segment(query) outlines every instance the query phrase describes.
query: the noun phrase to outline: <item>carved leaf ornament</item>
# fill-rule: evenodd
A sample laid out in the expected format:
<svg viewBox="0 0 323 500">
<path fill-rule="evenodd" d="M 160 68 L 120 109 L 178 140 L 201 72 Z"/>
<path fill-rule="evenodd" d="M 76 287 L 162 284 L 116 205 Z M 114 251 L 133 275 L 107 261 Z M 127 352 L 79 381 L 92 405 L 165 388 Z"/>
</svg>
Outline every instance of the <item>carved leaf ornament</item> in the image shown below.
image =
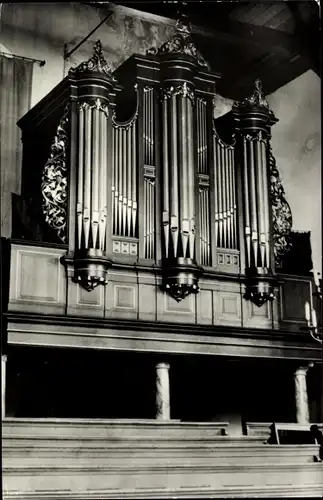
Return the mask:
<svg viewBox="0 0 323 500">
<path fill-rule="evenodd" d="M 46 222 L 56 231 L 60 239 L 64 242 L 66 241 L 67 201 L 67 168 L 66 159 L 67 139 L 68 107 L 66 107 L 64 114 L 57 128 L 56 134 L 51 145 L 49 158 L 46 163 L 43 171 L 41 189 L 43 200 L 42 207 Z"/>
</svg>

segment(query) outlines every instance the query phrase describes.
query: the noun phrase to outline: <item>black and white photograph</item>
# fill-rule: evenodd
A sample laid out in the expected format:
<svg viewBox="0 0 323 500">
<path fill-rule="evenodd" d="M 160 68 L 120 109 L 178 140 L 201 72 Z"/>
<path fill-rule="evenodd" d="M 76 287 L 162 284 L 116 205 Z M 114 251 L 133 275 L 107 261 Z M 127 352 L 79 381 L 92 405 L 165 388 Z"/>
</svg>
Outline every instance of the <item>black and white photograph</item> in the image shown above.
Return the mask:
<svg viewBox="0 0 323 500">
<path fill-rule="evenodd" d="M 1 278 L 2 500 L 154 500 L 286 498 L 323 498 L 322 218 L 321 133 L 321 0 L 199 1 L 116 1 L 0 3 L 0 96 Z"/>
</svg>

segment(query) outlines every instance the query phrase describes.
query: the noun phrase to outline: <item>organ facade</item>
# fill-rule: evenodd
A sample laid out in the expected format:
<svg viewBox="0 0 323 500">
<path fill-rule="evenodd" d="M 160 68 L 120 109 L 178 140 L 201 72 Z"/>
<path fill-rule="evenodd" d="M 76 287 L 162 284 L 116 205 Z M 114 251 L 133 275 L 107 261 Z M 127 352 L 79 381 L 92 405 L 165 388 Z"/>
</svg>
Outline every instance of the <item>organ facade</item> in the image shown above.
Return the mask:
<svg viewBox="0 0 323 500">
<path fill-rule="evenodd" d="M 124 407 L 106 405 L 89 418 L 64 413 L 59 401 L 46 410 L 40 404 L 34 418 L 19 400 L 23 392 L 18 387 L 16 401 L 9 403 L 10 380 L 8 372 L 4 430 L 7 482 L 11 495 L 16 494 L 14 479 L 20 486 L 20 498 L 41 491 L 41 472 L 36 472 L 29 484 L 16 467 L 10 440 L 20 445 L 21 432 L 30 439 L 47 440 L 49 477 L 42 498 L 61 490 L 81 491 L 84 498 L 94 498 L 98 490 L 103 498 L 154 496 L 185 498 L 186 490 L 195 497 L 235 495 L 267 494 L 262 488 L 267 479 L 276 497 L 293 495 L 286 482 L 291 473 L 298 492 L 312 491 L 314 496 L 322 487 L 321 465 L 318 461 L 318 441 L 311 437 L 310 425 L 320 421 L 317 371 L 311 390 L 307 395 L 306 372 L 320 365 L 321 347 L 306 333 L 305 300 L 313 306 L 313 280 L 311 274 L 299 276 L 284 272 L 284 260 L 291 248 L 292 218 L 271 147 L 271 129 L 278 121 L 268 104 L 259 78 L 243 101 L 234 103 L 231 112 L 217 120 L 213 117 L 219 75 L 212 72 L 191 38 L 189 21 L 182 15 L 174 36 L 162 46 L 148 50 L 147 55 L 134 55 L 112 73 L 98 41 L 89 60 L 70 70 L 65 79 L 19 121 L 23 143 L 23 191 L 38 217 L 38 232 L 27 240 L 23 232 L 9 241 L 10 266 L 6 348 L 9 356 L 1 362 L 6 376 L 6 361 L 27 349 L 43 349 L 37 362 L 49 351 L 58 353 L 53 365 L 60 372 L 60 359 L 75 352 L 105 352 L 114 370 L 133 366 L 127 385 L 142 394 L 145 384 L 131 385 L 139 372 L 140 352 L 155 365 L 155 374 L 144 375 L 157 383 L 145 398 L 155 397 L 155 410 L 144 407 L 140 418 L 131 418 L 132 410 L 120 417 Z M 273 395 L 267 415 L 247 403 L 249 392 L 259 398 L 258 390 L 244 378 L 245 401 L 240 401 L 238 379 L 244 376 L 244 359 L 256 363 L 258 374 L 267 362 L 274 391 L 291 379 L 293 411 Z M 192 421 L 193 409 L 179 404 L 184 383 L 179 375 L 178 389 L 172 389 L 172 374 L 196 355 L 208 369 L 204 379 L 203 367 L 189 373 L 210 389 L 201 407 L 201 414 Z M 71 449 L 62 458 L 68 470 L 60 484 L 53 479 L 57 452 L 53 444 L 59 435 L 72 440 L 90 465 L 98 467 L 96 485 L 86 476 L 75 472 Z M 284 420 L 309 436 L 303 445 L 304 462 L 289 457 L 300 448 L 291 442 L 290 452 L 270 436 L 270 424 Z M 222 402 L 213 395 L 214 374 L 222 366 L 227 384 L 230 372 L 237 382 Z M 84 449 L 84 439 L 91 439 L 93 449 L 102 453 L 102 462 L 94 462 Z M 19 465 L 33 467 L 40 451 L 36 445 L 32 459 L 25 449 Z M 181 457 L 185 471 L 180 470 L 175 449 L 184 447 L 192 459 L 192 465 L 185 462 L 187 455 Z M 149 473 L 149 452 L 140 450 L 143 442 L 150 451 L 156 439 L 153 472 Z M 239 481 L 226 486 L 232 466 L 239 469 Z M 274 460 L 283 462 L 283 479 L 272 471 Z M 122 444 L 121 463 L 111 446 L 116 438 Z M 109 458 L 99 444 L 100 428 L 104 430 L 104 445 L 110 450 Z M 215 457 L 224 453 L 227 470 L 223 472 Z M 193 449 L 200 445 L 206 473 Z M 178 468 L 170 478 L 165 456 L 170 465 Z M 257 472 L 256 454 L 261 462 L 264 472 Z M 211 458 L 207 446 L 212 444 L 215 458 Z M 155 468 L 163 472 L 163 480 L 157 478 Z M 306 469 L 300 483 L 297 471 Z M 119 482 L 121 467 L 126 480 Z M 228 449 L 235 449 L 235 462 Z M 133 452 L 134 464 L 126 457 Z M 216 412 L 210 402 L 215 398 Z M 117 388 L 118 376 L 112 382 Z"/>
</svg>

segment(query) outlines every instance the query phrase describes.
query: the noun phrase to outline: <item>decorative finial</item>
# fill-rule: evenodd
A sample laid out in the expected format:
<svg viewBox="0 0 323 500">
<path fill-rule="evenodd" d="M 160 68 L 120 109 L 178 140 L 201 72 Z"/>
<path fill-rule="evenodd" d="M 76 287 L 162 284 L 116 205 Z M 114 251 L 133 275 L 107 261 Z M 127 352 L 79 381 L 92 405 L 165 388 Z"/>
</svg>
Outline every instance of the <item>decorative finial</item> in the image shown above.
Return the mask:
<svg viewBox="0 0 323 500">
<path fill-rule="evenodd" d="M 210 66 L 205 60 L 196 46 L 191 36 L 191 25 L 188 16 L 181 11 L 178 14 L 178 18 L 176 22 L 176 33 L 173 37 L 158 48 L 154 47 L 147 50 L 147 54 L 159 55 L 168 54 L 183 54 L 191 56 L 197 60 L 197 64 L 210 70 Z"/>
<path fill-rule="evenodd" d="M 111 81 L 115 81 L 115 79 L 111 73 L 111 69 L 104 57 L 102 45 L 99 39 L 95 44 L 93 50 L 93 54 L 91 58 L 87 61 L 81 63 L 75 68 L 71 68 L 69 71 L 70 74 L 73 74 L 87 72 L 96 72 L 101 73 L 109 77 L 110 77 Z"/>
<path fill-rule="evenodd" d="M 264 94 L 263 89 L 262 81 L 258 78 L 257 78 L 254 83 L 254 90 L 252 94 L 241 102 L 238 102 L 233 105 L 237 106 L 260 107 L 264 108 L 269 109 L 269 105 Z"/>
<path fill-rule="evenodd" d="M 176 28 L 177 32 L 182 34 L 183 37 L 192 35 L 191 34 L 191 24 L 189 19 L 187 15 L 182 12 L 178 12 L 178 18 L 176 22 Z"/>
</svg>

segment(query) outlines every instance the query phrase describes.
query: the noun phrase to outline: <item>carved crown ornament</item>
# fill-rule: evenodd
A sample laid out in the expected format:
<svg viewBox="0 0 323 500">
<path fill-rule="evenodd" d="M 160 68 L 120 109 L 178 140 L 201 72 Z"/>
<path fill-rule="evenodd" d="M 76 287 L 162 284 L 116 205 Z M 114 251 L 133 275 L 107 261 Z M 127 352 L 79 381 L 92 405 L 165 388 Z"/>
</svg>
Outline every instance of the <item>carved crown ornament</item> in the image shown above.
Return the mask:
<svg viewBox="0 0 323 500">
<path fill-rule="evenodd" d="M 264 108 L 268 110 L 269 110 L 269 105 L 264 94 L 262 81 L 258 78 L 257 78 L 254 83 L 254 87 L 253 91 L 250 96 L 246 97 L 246 98 L 239 102 L 236 102 L 232 105 L 235 107 L 257 107 Z"/>
<path fill-rule="evenodd" d="M 180 15 L 176 23 L 176 32 L 171 39 L 167 41 L 158 48 L 154 47 L 147 50 L 147 54 L 158 55 L 174 54 L 183 55 L 187 55 L 195 59 L 198 65 L 207 69 L 210 70 L 210 66 L 197 48 L 191 36 L 191 24 L 188 18 L 185 14 L 180 14 Z"/>
<path fill-rule="evenodd" d="M 110 66 L 106 60 L 103 54 L 103 50 L 102 45 L 99 39 L 95 44 L 93 49 L 93 53 L 89 60 L 81 63 L 77 66 L 69 69 L 69 74 L 71 76 L 88 72 L 100 73 L 109 78 L 112 83 L 116 82 L 115 78 L 112 74 L 112 70 Z"/>
</svg>

